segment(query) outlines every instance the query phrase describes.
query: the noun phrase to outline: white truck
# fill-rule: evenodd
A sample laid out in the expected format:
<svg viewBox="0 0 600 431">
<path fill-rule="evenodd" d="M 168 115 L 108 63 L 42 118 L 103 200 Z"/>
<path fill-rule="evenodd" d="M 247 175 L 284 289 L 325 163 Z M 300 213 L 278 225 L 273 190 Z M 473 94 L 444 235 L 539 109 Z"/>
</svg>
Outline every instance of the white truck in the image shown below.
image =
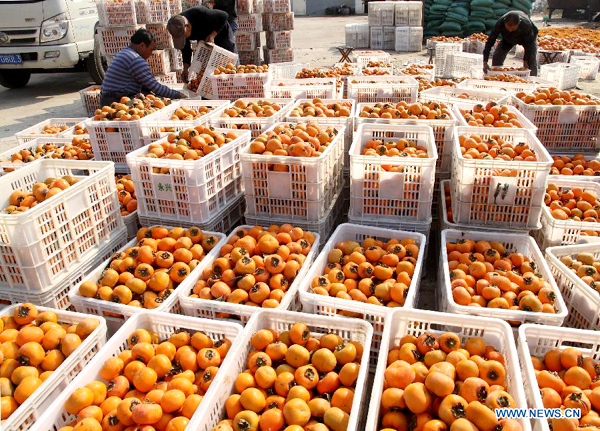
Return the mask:
<svg viewBox="0 0 600 431">
<path fill-rule="evenodd" d="M 97 6 L 93 0 L 0 0 L 0 85 L 9 88 L 18 88 L 27 85 L 32 73 L 64 72 L 68 70 L 83 71 L 87 69 L 93 80 L 100 85 L 107 65 L 100 54 L 98 37 L 96 31 L 98 24 Z"/>
</svg>

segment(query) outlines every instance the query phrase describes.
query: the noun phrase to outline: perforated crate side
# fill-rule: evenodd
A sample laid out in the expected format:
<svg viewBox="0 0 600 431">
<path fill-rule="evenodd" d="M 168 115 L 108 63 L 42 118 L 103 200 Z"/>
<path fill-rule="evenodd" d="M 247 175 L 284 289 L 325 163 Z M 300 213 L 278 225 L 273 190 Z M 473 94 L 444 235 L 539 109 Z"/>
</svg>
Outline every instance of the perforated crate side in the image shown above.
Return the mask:
<svg viewBox="0 0 600 431">
<path fill-rule="evenodd" d="M 213 75 L 213 73 L 210 77 L 212 85 L 213 96 L 217 99 L 222 100 L 236 100 L 242 98 L 265 98 L 264 84 L 269 80 L 269 72 L 263 73 L 226 74 Z"/>
<path fill-rule="evenodd" d="M 261 47 L 260 33 L 256 32 L 236 31 L 235 36 L 236 47 L 240 56 L 240 62 L 243 64 L 259 64 L 255 62 L 248 63 L 242 60 L 242 51 L 252 51 Z"/>
<path fill-rule="evenodd" d="M 134 26 L 143 21 L 137 20 L 136 11 L 136 2 L 133 0 L 125 0 L 121 1 L 113 0 L 97 0 L 96 4 L 98 12 L 99 24 L 103 27 L 108 27 L 112 26 L 116 27 L 123 26 Z"/>
<path fill-rule="evenodd" d="M 294 30 L 294 12 L 289 12 L 285 13 L 276 13 L 264 14 L 262 18 L 266 18 L 264 28 L 265 31 L 289 31 Z"/>
<path fill-rule="evenodd" d="M 292 48 L 292 31 L 267 31 L 266 34 L 267 49 L 283 49 Z"/>
<path fill-rule="evenodd" d="M 407 76 L 356 76 L 348 79 L 348 98 L 354 99 L 359 103 L 373 103 L 377 102 L 390 103 L 396 103 L 403 101 L 410 103 L 415 102 L 417 98 L 418 88 L 418 83 L 414 78 Z"/>
<path fill-rule="evenodd" d="M 146 27 L 142 25 L 134 25 L 136 26 L 120 27 L 98 27 L 98 33 L 100 40 L 100 49 L 102 54 L 109 55 L 116 55 L 124 48 L 130 45 L 131 38 L 136 31 L 141 28 Z"/>
<path fill-rule="evenodd" d="M 265 61 L 265 63 L 271 64 L 272 63 L 285 63 L 293 61 L 294 57 L 294 52 L 292 48 L 278 49 L 269 49 L 265 46 L 263 46 L 263 50 Z"/>
<path fill-rule="evenodd" d="M 540 77 L 555 83 L 556 88 L 563 90 L 570 89 L 576 87 L 579 77 L 581 66 L 578 64 L 553 63 L 540 66 Z"/>
<path fill-rule="evenodd" d="M 263 4 L 264 6 L 264 12 L 269 13 L 283 13 L 290 12 L 291 10 L 290 0 L 264 0 Z"/>
<path fill-rule="evenodd" d="M 256 49 L 245 51 L 242 50 L 238 51 L 239 58 L 240 64 L 254 64 L 258 65 L 262 64 L 261 53 L 261 49 L 259 45 Z M 273 65 L 269 65 L 270 67 Z"/>
<path fill-rule="evenodd" d="M 168 52 L 165 50 L 155 50 L 152 54 L 147 60 L 149 64 L 151 71 L 153 75 L 167 75 L 170 71 L 170 58 Z"/>
<path fill-rule="evenodd" d="M 239 31 L 256 33 L 263 31 L 262 18 L 260 14 L 249 14 L 245 15 L 238 15 L 237 23 Z"/>
<path fill-rule="evenodd" d="M 157 49 L 174 49 L 173 40 L 171 35 L 167 29 L 166 24 L 162 23 L 156 24 L 147 24 L 146 29 L 155 36 L 156 46 Z M 180 53 L 182 51 L 176 50 Z"/>
<path fill-rule="evenodd" d="M 101 102 L 100 104 L 101 96 L 101 86 L 97 85 L 93 85 L 80 90 L 79 92 L 82 103 L 85 109 L 88 116 L 93 116 L 96 110 L 101 108 Z"/>
</svg>

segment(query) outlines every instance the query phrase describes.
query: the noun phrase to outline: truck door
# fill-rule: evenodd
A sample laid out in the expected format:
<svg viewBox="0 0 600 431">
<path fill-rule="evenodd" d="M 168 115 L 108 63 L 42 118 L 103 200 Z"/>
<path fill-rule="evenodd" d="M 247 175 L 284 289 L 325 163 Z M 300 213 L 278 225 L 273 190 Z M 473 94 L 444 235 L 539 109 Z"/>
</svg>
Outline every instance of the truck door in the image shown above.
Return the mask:
<svg viewBox="0 0 600 431">
<path fill-rule="evenodd" d="M 67 7 L 69 12 L 73 34 L 80 53 L 92 52 L 94 48 L 94 36 L 96 23 L 98 22 L 98 17 L 96 5 L 94 1 L 86 0 L 66 0 Z"/>
</svg>

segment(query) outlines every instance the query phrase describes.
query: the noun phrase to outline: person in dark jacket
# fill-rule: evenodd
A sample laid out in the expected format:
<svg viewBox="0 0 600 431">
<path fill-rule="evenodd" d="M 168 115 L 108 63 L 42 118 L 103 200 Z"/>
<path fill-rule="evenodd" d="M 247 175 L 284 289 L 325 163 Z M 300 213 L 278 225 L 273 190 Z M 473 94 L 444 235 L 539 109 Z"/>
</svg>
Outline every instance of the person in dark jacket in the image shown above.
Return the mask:
<svg viewBox="0 0 600 431">
<path fill-rule="evenodd" d="M 530 69 L 532 76 L 537 76 L 537 41 L 538 29 L 524 12 L 512 10 L 508 12 L 498 19 L 489 36 L 483 52 L 484 59 L 484 73 L 489 72 L 489 67 L 488 62 L 491 50 L 500 34 L 502 37 L 501 41 L 496 48 L 492 60 L 492 66 L 502 66 L 509 51 L 516 45 L 520 45 L 524 47 L 523 66 Z"/>
<path fill-rule="evenodd" d="M 235 0 L 215 0 L 211 2 L 212 4 L 212 8 L 218 10 L 225 11 L 228 15 L 228 22 L 234 34 L 238 27 L 237 20 L 236 5 Z"/>
<path fill-rule="evenodd" d="M 167 28 L 173 39 L 174 47 L 182 51 L 182 58 L 184 67 L 182 75 L 183 80 L 187 83 L 188 75 L 188 70 L 191 63 L 192 54 L 191 41 L 203 41 L 211 43 L 235 53 L 235 44 L 231 39 L 230 35 L 231 31 L 228 21 L 228 15 L 225 11 L 211 9 L 203 6 L 196 6 L 184 11 L 180 14 L 171 17 L 167 24 Z"/>
</svg>

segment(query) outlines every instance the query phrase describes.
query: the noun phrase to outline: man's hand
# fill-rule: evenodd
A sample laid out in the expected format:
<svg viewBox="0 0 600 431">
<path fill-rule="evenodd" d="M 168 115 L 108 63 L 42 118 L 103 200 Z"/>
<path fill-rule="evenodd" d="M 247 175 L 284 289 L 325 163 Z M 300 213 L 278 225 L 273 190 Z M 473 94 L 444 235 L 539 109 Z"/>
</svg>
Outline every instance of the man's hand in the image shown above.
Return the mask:
<svg viewBox="0 0 600 431">
<path fill-rule="evenodd" d="M 214 43 L 214 38 L 216 37 L 212 34 L 208 36 L 205 40 L 206 43 Z"/>
<path fill-rule="evenodd" d="M 188 76 L 189 66 L 191 65 L 185 64 L 184 63 L 182 74 L 182 79 L 184 83 L 188 83 Z"/>
<path fill-rule="evenodd" d="M 529 69 L 529 66 L 527 60 L 524 59 L 523 62 L 523 68 L 525 69 Z"/>
<path fill-rule="evenodd" d="M 179 92 L 179 97 L 177 98 L 182 99 L 187 99 L 188 97 L 187 95 L 182 92 Z"/>
<path fill-rule="evenodd" d="M 488 64 L 489 63 L 484 63 L 483 68 L 484 75 L 485 75 L 489 73 L 490 68 Z"/>
</svg>

